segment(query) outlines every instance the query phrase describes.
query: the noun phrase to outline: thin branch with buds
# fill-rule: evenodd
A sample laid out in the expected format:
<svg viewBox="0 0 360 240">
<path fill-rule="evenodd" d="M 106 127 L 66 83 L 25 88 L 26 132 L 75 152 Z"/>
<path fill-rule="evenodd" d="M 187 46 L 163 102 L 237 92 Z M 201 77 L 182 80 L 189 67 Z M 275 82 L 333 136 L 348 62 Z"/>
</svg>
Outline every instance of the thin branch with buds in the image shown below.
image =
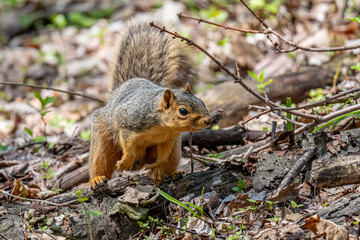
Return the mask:
<svg viewBox="0 0 360 240">
<path fill-rule="evenodd" d="M 342 51 L 355 49 L 360 48 L 360 44 L 344 47 L 346 46 L 334 47 L 320 48 L 306 47 L 295 43 L 287 39 L 283 36 L 274 30 L 262 19 L 242 0 L 240 0 L 242 3 L 260 23 L 264 26 L 266 30 L 259 31 L 257 30 L 247 30 L 216 23 L 198 18 L 193 17 L 185 15 L 181 13 L 178 14 L 179 18 L 184 18 L 197 21 L 199 23 L 203 22 L 211 25 L 227 29 L 244 33 L 248 33 L 263 34 L 267 35 L 268 40 L 274 45 L 278 52 L 283 53 L 287 53 L 295 51 L 299 49 L 304 51 L 319 52 L 323 52 Z M 286 50 L 280 49 L 279 44 L 271 39 L 269 35 L 274 35 L 281 41 L 295 48 Z"/>
<path fill-rule="evenodd" d="M 360 109 L 360 104 L 355 105 L 327 115 L 325 116 L 319 116 L 305 113 L 297 111 L 298 109 L 307 108 L 315 106 L 320 106 L 327 103 L 329 101 L 333 101 L 341 97 L 355 92 L 360 90 L 360 89 L 349 90 L 332 97 L 328 97 L 327 99 L 299 107 L 293 108 L 284 108 L 273 102 L 266 96 L 262 96 L 247 86 L 242 79 L 239 73 L 239 69 L 236 63 L 236 72 L 235 74 L 231 71 L 222 63 L 207 51 L 193 41 L 178 34 L 178 33 L 169 31 L 164 27 L 160 27 L 151 22 L 150 26 L 158 29 L 162 32 L 168 33 L 174 37 L 172 38 L 178 38 L 190 45 L 194 46 L 204 53 L 218 65 L 222 69 L 235 80 L 234 82 L 239 84 L 255 97 L 263 102 L 270 107 L 269 112 L 272 112 L 278 115 L 284 119 L 290 121 L 287 117 L 281 115 L 280 111 L 286 112 L 298 116 L 313 120 L 313 122 L 305 125 L 301 123 L 291 120 L 291 121 L 294 124 L 301 126 L 301 127 L 294 131 L 294 135 L 300 134 L 306 131 L 314 129 L 318 125 L 329 121 L 337 117 L 356 111 Z M 255 153 L 271 146 L 271 143 L 269 143 L 252 151 Z M 263 25 L 268 27 L 268 25 L 261 20 L 261 19 L 257 17 Z"/>
</svg>

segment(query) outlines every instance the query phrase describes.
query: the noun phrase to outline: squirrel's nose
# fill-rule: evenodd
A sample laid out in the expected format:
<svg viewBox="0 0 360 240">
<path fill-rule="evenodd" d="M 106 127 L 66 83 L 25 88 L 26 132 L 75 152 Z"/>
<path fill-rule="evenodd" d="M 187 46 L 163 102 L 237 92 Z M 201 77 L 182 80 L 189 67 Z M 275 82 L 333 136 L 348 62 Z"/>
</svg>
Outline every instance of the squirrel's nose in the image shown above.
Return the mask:
<svg viewBox="0 0 360 240">
<path fill-rule="evenodd" d="M 212 121 L 212 118 L 210 117 L 206 117 L 208 118 L 205 118 L 204 122 L 206 125 L 210 125 Z"/>
</svg>

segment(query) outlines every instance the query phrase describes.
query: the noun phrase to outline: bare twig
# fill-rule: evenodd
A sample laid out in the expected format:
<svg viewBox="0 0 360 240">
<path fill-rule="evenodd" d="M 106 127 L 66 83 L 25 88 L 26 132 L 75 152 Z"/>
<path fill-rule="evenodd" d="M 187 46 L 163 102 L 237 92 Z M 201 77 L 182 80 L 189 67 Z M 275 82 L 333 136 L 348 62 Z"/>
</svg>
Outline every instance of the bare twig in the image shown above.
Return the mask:
<svg viewBox="0 0 360 240">
<path fill-rule="evenodd" d="M 278 187 L 276 191 L 276 193 L 277 193 L 281 192 L 279 191 L 285 188 L 290 184 L 291 184 L 294 179 L 301 170 L 311 158 L 315 155 L 316 151 L 316 146 L 309 148 L 297 161 L 289 171 L 284 178 Z"/>
<path fill-rule="evenodd" d="M 10 239 L 4 236 L 4 235 L 0 233 L 0 236 L 6 240 L 8 240 Z"/>
<path fill-rule="evenodd" d="M 194 171 L 194 165 L 193 156 L 192 141 L 192 132 L 190 132 L 189 137 L 189 142 L 190 152 L 191 168 L 191 173 L 195 172 Z"/>
<path fill-rule="evenodd" d="M 262 31 L 254 30 L 249 30 L 232 27 L 226 25 L 220 24 L 219 24 L 205 20 L 198 18 L 188 16 L 181 13 L 180 13 L 176 15 L 180 16 L 178 17 L 181 18 L 185 18 L 195 20 L 199 23 L 203 22 L 206 23 L 227 29 L 241 32 L 246 33 L 256 33 L 267 34 L 270 32 L 261 30 Z"/>
<path fill-rule="evenodd" d="M 60 89 L 50 87 L 46 87 L 42 86 L 29 84 L 23 83 L 4 82 L 2 82 L 0 81 L 0 84 L 7 85 L 20 86 L 24 86 L 34 88 L 51 90 L 53 91 L 60 92 L 72 95 L 79 96 L 85 98 L 91 99 L 97 101 L 101 103 L 105 103 L 105 100 L 94 97 L 80 92 L 76 92 L 68 91 Z"/>
<path fill-rule="evenodd" d="M 258 119 L 259 117 L 268 113 L 271 112 L 271 109 L 267 109 L 269 110 L 266 110 L 262 112 L 261 112 L 258 114 L 248 119 L 242 123 L 244 125 L 253 120 L 254 119 Z"/>
<path fill-rule="evenodd" d="M 279 112 L 277 111 L 273 112 L 272 113 L 274 114 L 285 120 L 286 120 L 286 121 L 298 126 L 303 126 L 307 124 L 300 122 L 290 119 L 283 115 Z"/>
<path fill-rule="evenodd" d="M 245 2 L 244 0 L 240 0 L 242 3 L 261 24 L 266 28 L 268 32 L 267 34 L 272 34 L 276 36 L 279 39 L 289 45 L 294 47 L 294 51 L 298 49 L 304 50 L 305 51 L 318 52 L 322 52 L 341 51 L 350 50 L 358 48 L 360 48 L 360 44 L 356 44 L 352 46 L 344 47 L 346 46 L 336 47 L 319 48 L 305 47 L 300 45 L 292 42 L 281 35 L 277 32 L 272 29 L 268 24 L 264 22 L 264 20 L 259 17 Z M 291 50 L 287 50 L 288 53 Z"/>
<path fill-rule="evenodd" d="M 64 203 L 59 204 L 44 200 L 38 199 L 25 198 L 18 196 L 12 194 L 6 191 L 0 189 L 0 193 L 1 191 L 2 193 L 12 197 L 14 198 L 21 199 L 27 201 L 37 202 L 44 203 L 51 205 L 58 206 L 65 206 L 65 205 L 73 203 L 77 201 L 77 198 L 76 200 L 72 200 Z"/>
<path fill-rule="evenodd" d="M 253 146 L 251 146 L 244 155 L 243 158 L 246 160 L 248 160 L 249 156 L 251 155 L 253 150 Z"/>
<path fill-rule="evenodd" d="M 240 68 L 237 62 L 235 62 L 236 73 L 238 78 L 241 79 L 242 77 L 241 78 Z"/>
<path fill-rule="evenodd" d="M 48 141 L 35 141 L 37 142 L 32 141 L 32 142 L 25 144 L 21 146 L 16 147 L 16 148 L 1 152 L 0 153 L 0 157 L 7 154 L 11 153 L 11 152 L 23 149 L 27 147 L 39 144 L 44 144 Z"/>
<path fill-rule="evenodd" d="M 315 48 L 302 46 L 291 41 L 287 39 L 274 30 L 259 17 L 243 0 L 240 0 L 243 4 L 252 14 L 266 29 L 262 31 L 254 30 L 247 30 L 239 28 L 232 27 L 225 25 L 216 23 L 198 18 L 188 16 L 181 13 L 178 14 L 179 17 L 193 20 L 198 21 L 198 23 L 204 22 L 205 23 L 226 29 L 246 33 L 254 33 L 270 35 L 270 34 L 275 35 L 278 39 L 295 48 L 284 50 L 279 48 L 279 44 L 270 39 L 270 37 L 267 37 L 268 39 L 280 53 L 287 53 L 295 51 L 299 49 L 306 51 L 317 52 L 322 52 L 341 51 L 350 50 L 360 48 L 360 44 L 356 44 L 351 46 L 332 47 L 322 48 Z"/>
</svg>

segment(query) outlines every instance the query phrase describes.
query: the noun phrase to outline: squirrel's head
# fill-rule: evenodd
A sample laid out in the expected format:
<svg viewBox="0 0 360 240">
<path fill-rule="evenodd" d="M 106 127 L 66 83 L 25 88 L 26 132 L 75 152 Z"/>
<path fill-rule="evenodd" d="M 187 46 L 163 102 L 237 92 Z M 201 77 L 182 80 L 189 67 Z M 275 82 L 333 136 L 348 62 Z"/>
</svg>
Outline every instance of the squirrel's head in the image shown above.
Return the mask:
<svg viewBox="0 0 360 240">
<path fill-rule="evenodd" d="M 166 114 L 162 114 L 162 120 L 163 124 L 167 126 L 175 129 L 179 131 L 188 131 L 192 132 L 199 131 L 206 128 L 210 125 L 212 120 L 207 109 L 202 101 L 193 94 L 188 83 L 186 86 L 181 90 L 174 90 L 166 89 L 162 95 L 161 106 L 161 111 Z"/>
</svg>

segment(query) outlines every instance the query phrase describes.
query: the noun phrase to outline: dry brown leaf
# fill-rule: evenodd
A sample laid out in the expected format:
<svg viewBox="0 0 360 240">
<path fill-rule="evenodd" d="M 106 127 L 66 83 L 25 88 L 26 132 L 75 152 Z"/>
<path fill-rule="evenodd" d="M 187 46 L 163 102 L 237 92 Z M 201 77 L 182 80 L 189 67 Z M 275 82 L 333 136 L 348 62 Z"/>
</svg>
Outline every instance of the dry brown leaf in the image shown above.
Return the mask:
<svg viewBox="0 0 360 240">
<path fill-rule="evenodd" d="M 289 224 L 279 229 L 280 240 L 281 239 L 303 239 L 299 236 L 304 236 L 304 232 L 298 224 Z"/>
<path fill-rule="evenodd" d="M 293 213 L 291 214 L 286 214 L 285 218 L 290 221 L 293 222 L 299 222 L 303 217 L 303 215 L 299 213 Z"/>
<path fill-rule="evenodd" d="M 17 164 L 9 167 L 4 168 L 0 170 L 0 179 L 12 179 L 15 175 L 20 173 L 24 173 L 28 166 L 28 162 L 24 162 L 22 163 L 18 161 L 17 160 Z"/>
<path fill-rule="evenodd" d="M 338 225 L 331 221 L 322 218 L 318 215 L 317 214 L 308 218 L 304 226 L 305 228 L 309 229 L 317 235 L 325 236 L 327 240 L 348 240 L 349 238 L 349 233 L 345 226 L 342 226 Z"/>
<path fill-rule="evenodd" d="M 299 183 L 292 183 L 285 188 L 280 190 L 276 195 L 270 197 L 269 200 L 272 201 L 276 201 L 285 202 L 291 199 L 293 199 L 298 196 L 298 194 L 299 188 L 298 190 Z"/>
<path fill-rule="evenodd" d="M 147 199 L 150 195 L 150 190 L 149 192 L 141 191 L 138 189 L 131 187 L 128 186 L 125 191 L 126 192 L 117 199 L 120 201 L 126 203 L 138 204 L 145 199 Z M 152 189 L 151 190 L 152 192 Z"/>
<path fill-rule="evenodd" d="M 206 222 L 195 217 L 193 217 L 189 219 L 186 229 L 191 231 L 195 231 L 196 233 L 200 235 L 211 236 L 212 232 L 212 227 Z M 187 235 L 189 235 L 188 232 Z"/>
<path fill-rule="evenodd" d="M 14 181 L 13 187 L 12 194 L 18 196 L 30 198 L 41 198 L 41 194 L 40 189 L 36 188 L 32 188 L 22 183 L 23 182 L 19 179 L 18 179 Z"/>
</svg>

